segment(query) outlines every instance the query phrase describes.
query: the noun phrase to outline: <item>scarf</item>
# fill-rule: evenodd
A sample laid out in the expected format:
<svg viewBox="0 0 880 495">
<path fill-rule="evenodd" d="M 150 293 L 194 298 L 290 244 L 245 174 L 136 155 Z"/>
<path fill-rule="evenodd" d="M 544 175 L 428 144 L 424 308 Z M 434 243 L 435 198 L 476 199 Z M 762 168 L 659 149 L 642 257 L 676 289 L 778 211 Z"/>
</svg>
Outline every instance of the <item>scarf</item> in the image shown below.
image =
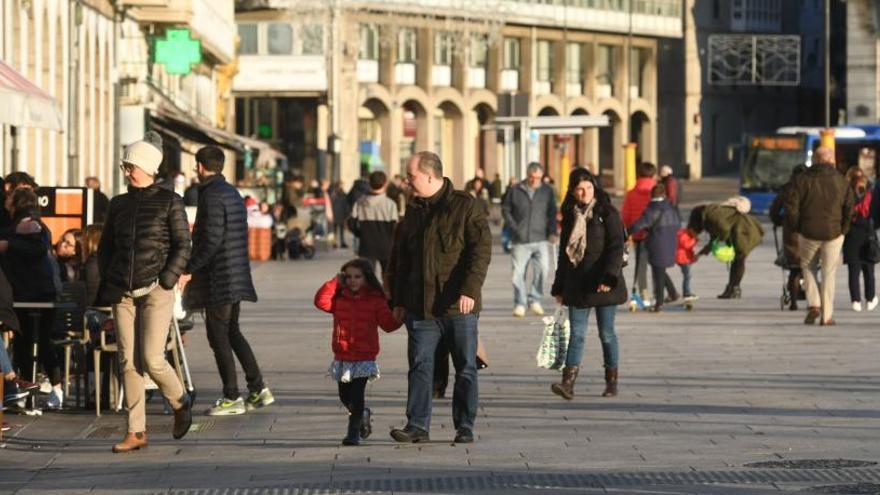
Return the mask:
<svg viewBox="0 0 880 495">
<path fill-rule="evenodd" d="M 583 207 L 579 206 L 574 208 L 574 220 L 571 233 L 566 246 L 566 252 L 573 265 L 577 266 L 585 256 L 587 245 L 587 223 L 593 216 L 593 209 L 595 205 L 595 199 Z"/>
</svg>

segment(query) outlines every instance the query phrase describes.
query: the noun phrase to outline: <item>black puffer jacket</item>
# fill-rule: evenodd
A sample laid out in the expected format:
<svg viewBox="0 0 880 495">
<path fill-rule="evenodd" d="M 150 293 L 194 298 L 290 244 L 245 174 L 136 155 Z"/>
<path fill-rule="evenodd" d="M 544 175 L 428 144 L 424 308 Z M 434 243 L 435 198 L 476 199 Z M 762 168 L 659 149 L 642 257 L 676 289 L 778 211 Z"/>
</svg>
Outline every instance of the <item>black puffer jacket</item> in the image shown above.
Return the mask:
<svg viewBox="0 0 880 495">
<path fill-rule="evenodd" d="M 47 227 L 41 221 L 42 231 L 34 234 L 23 234 L 13 233 L 9 240 L 8 248 L 3 258 L 2 268 L 13 290 L 14 300 L 18 302 L 48 302 L 54 300 L 56 293 L 54 278 L 55 274 L 49 252 L 51 235 Z M 13 221 L 13 226 L 18 225 L 22 219 L 29 217 L 39 221 L 39 213 L 35 211 L 23 211 L 16 215 Z"/>
<path fill-rule="evenodd" d="M 563 218 L 557 269 L 551 292 L 552 296 L 561 296 L 564 305 L 580 308 L 604 306 L 621 304 L 627 300 L 627 293 L 622 271 L 622 266 L 624 247 L 624 229 L 620 214 L 611 204 L 596 207 L 593 216 L 587 223 L 587 248 L 583 259 L 577 265 L 573 264 L 566 252 L 566 247 L 572 232 L 574 216 L 566 213 Z M 602 283 L 612 288 L 609 292 L 598 292 L 598 287 Z"/>
<path fill-rule="evenodd" d="M 129 187 L 129 192 L 115 197 L 111 200 L 98 253 L 101 281 L 97 305 L 108 305 L 120 302 L 124 292 L 148 286 L 157 280 L 164 289 L 172 289 L 183 272 L 190 255 L 190 237 L 188 224 L 182 199 L 176 194 L 155 184 L 145 188 Z"/>
<path fill-rule="evenodd" d="M 193 253 L 185 270 L 193 276 L 184 293 L 184 308 L 197 309 L 246 301 L 256 302 L 257 297 L 252 280 L 248 251 L 247 212 L 242 198 L 236 189 L 226 181 L 222 175 L 214 175 L 204 180 L 199 186 L 199 204 L 193 234 Z"/>
</svg>

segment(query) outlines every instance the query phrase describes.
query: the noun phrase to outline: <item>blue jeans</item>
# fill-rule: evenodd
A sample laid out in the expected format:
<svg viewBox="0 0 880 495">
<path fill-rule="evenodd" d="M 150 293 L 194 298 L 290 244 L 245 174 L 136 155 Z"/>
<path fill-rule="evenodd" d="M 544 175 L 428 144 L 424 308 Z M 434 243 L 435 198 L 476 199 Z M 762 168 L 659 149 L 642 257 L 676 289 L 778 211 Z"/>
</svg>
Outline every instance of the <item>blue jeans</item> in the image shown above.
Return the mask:
<svg viewBox="0 0 880 495">
<path fill-rule="evenodd" d="M 614 328 L 616 309 L 615 305 L 601 306 L 595 308 L 600 340 L 601 340 L 605 368 L 617 368 L 619 354 L 617 337 Z M 571 335 L 565 363 L 566 367 L 580 366 L 585 346 L 585 337 L 587 332 L 588 318 L 592 308 L 581 308 L 569 307 L 569 314 Z"/>
<path fill-rule="evenodd" d="M 12 365 L 10 358 L 6 349 L 2 342 L 2 339 L 0 339 L 0 374 L 4 375 L 0 377 L 1 380 L 5 375 L 14 371 Z"/>
<path fill-rule="evenodd" d="M 409 363 L 407 409 L 407 425 L 429 431 L 431 418 L 433 395 L 433 379 L 435 351 L 441 339 L 448 345 L 455 370 L 455 381 L 452 402 L 452 414 L 455 429 L 464 428 L 473 429 L 478 406 L 478 387 L 476 357 L 478 335 L 477 314 L 468 314 L 432 320 L 415 320 L 408 318 L 406 324 L 408 332 L 408 359 Z"/>
<path fill-rule="evenodd" d="M 691 264 L 680 264 L 679 267 L 681 271 L 683 279 L 682 284 L 682 294 L 685 296 L 692 296 L 693 294 L 691 290 Z"/>
<path fill-rule="evenodd" d="M 690 285 L 691 281 L 691 266 L 688 264 L 679 264 L 683 279 L 682 284 L 682 295 L 687 296 L 693 296 Z M 671 295 L 677 295 L 678 293 L 667 271 L 665 278 L 665 285 L 667 293 Z"/>
<path fill-rule="evenodd" d="M 548 241 L 517 244 L 511 245 L 512 280 L 514 290 L 514 304 L 523 306 L 540 301 L 543 295 L 544 276 L 549 270 L 549 264 Z M 525 279 L 527 268 L 531 263 L 533 267 L 533 281 L 527 292 Z"/>
</svg>

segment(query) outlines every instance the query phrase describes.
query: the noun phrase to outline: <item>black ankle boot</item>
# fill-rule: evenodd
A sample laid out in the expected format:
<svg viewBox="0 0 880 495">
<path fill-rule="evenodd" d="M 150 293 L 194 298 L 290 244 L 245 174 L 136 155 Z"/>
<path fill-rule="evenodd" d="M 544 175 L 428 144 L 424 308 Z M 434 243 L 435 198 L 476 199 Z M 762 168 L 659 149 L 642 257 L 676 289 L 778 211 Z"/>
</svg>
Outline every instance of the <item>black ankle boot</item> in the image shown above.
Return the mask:
<svg viewBox="0 0 880 495">
<path fill-rule="evenodd" d="M 342 440 L 342 444 L 346 446 L 355 446 L 359 445 L 361 434 L 362 415 L 349 415 L 347 433 L 346 437 Z"/>
<path fill-rule="evenodd" d="M 739 286 L 732 286 L 728 285 L 723 293 L 717 296 L 717 298 L 722 299 L 737 299 L 741 298 L 741 290 Z"/>
</svg>

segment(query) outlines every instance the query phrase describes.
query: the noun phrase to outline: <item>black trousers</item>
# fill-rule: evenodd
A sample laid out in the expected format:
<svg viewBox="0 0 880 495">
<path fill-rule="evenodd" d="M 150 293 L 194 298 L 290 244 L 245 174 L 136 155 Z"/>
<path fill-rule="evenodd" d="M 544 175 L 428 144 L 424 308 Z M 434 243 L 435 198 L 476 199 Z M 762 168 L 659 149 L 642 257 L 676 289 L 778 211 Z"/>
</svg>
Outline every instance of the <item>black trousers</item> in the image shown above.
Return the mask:
<svg viewBox="0 0 880 495">
<path fill-rule="evenodd" d="M 666 267 L 651 265 L 652 281 L 654 291 L 655 303 L 656 306 L 661 306 L 664 302 L 664 291 L 668 277 L 666 270 Z"/>
<path fill-rule="evenodd" d="M 861 302 L 860 280 L 860 276 L 864 276 L 865 298 L 866 301 L 871 301 L 875 295 L 875 288 L 874 263 L 848 263 L 849 287 L 852 302 Z"/>
<path fill-rule="evenodd" d="M 249 344 L 241 332 L 239 324 L 240 303 L 207 307 L 205 311 L 205 318 L 208 340 L 214 354 L 223 385 L 223 393 L 225 398 L 232 400 L 238 399 L 239 395 L 235 362 L 235 357 L 237 357 L 244 371 L 250 393 L 259 392 L 265 387 L 257 361 Z"/>
<path fill-rule="evenodd" d="M 340 247 L 347 247 L 347 243 L 345 239 L 346 225 L 345 219 L 339 219 L 334 221 L 333 228 L 334 226 L 334 231 L 337 237 L 337 244 Z"/>
<path fill-rule="evenodd" d="M 13 352 L 14 366 L 17 370 L 20 377 L 24 379 L 32 380 L 32 368 L 34 360 L 33 349 L 33 343 L 38 342 L 38 359 L 50 381 L 52 385 L 58 385 L 62 382 L 60 362 L 57 350 L 51 343 L 51 334 L 54 323 L 55 310 L 41 310 L 15 309 L 21 328 L 21 333 L 17 334 L 13 342 Z M 37 315 L 39 316 L 39 323 L 34 322 Z"/>
<path fill-rule="evenodd" d="M 365 391 L 368 379 L 366 376 L 361 378 L 355 378 L 349 383 L 338 382 L 338 387 L 339 397 L 342 403 L 354 418 L 361 418 L 365 407 Z"/>
</svg>

